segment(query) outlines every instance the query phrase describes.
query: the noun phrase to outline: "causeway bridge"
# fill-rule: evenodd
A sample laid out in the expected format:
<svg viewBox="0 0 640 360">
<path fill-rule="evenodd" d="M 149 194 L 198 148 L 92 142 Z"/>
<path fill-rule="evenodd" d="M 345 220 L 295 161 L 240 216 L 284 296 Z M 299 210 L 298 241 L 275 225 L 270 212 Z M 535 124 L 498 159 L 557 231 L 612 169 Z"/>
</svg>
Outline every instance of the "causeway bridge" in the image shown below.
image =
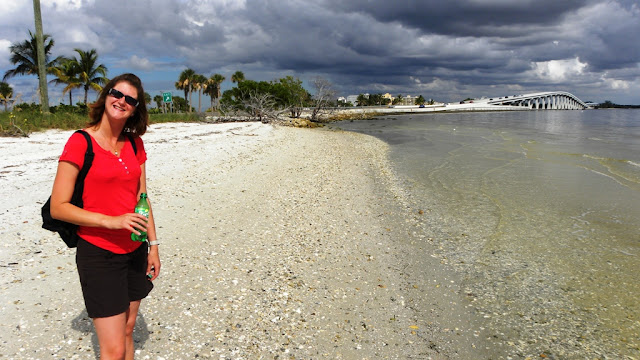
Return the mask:
<svg viewBox="0 0 640 360">
<path fill-rule="evenodd" d="M 553 91 L 551 92 L 543 92 L 520 95 L 506 96 L 497 98 L 483 99 L 477 101 L 479 102 L 483 102 L 490 105 L 501 105 L 521 107 L 532 109 L 563 110 L 580 110 L 587 109 L 588 105 L 571 93 L 560 91 Z"/>
<path fill-rule="evenodd" d="M 361 113 L 369 112 L 394 113 L 448 112 L 477 111 L 509 111 L 544 110 L 580 110 L 589 109 L 590 107 L 576 96 L 570 93 L 562 91 L 549 91 L 509 96 L 475 99 L 458 103 L 442 103 L 431 105 L 417 106 L 419 105 L 399 105 L 384 107 L 380 106 L 374 107 L 356 107 L 348 109 L 335 108 L 336 110 Z"/>
</svg>

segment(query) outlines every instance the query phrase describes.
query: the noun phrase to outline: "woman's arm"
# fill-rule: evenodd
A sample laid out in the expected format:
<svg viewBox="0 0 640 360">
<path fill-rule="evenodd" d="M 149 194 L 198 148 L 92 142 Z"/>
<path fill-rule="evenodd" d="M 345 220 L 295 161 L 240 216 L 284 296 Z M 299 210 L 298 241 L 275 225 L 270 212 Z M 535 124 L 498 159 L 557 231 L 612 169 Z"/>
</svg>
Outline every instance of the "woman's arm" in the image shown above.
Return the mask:
<svg viewBox="0 0 640 360">
<path fill-rule="evenodd" d="M 159 258 L 158 245 L 150 245 L 149 249 L 147 269 L 147 275 L 152 274 L 151 281 L 155 280 L 158 276 L 160 272 L 161 263 Z M 157 240 L 156 232 L 151 202 L 147 197 L 149 208 L 149 216 L 146 225 L 147 238 L 149 242 Z M 142 192 L 147 193 L 146 180 L 146 165 L 144 162 L 141 166 L 140 188 L 138 192 L 138 200 Z"/>
</svg>

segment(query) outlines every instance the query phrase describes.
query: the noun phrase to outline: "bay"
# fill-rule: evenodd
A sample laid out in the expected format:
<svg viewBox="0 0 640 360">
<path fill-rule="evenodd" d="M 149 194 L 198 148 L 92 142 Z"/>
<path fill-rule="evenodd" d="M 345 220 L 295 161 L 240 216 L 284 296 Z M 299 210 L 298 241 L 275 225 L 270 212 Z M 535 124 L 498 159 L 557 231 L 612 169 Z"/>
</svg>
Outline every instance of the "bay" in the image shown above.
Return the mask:
<svg viewBox="0 0 640 360">
<path fill-rule="evenodd" d="M 508 346 L 508 357 L 544 356 L 563 358 L 640 357 L 640 286 L 635 275 L 640 268 L 640 113 L 636 110 L 586 110 L 582 111 L 534 111 L 414 114 L 385 116 L 374 120 L 338 122 L 333 126 L 378 137 L 390 145 L 390 158 L 400 186 L 406 194 L 406 200 L 422 214 L 421 239 L 432 244 L 444 262 L 456 269 L 464 280 L 464 296 L 487 322 L 493 335 L 490 340 Z"/>
</svg>

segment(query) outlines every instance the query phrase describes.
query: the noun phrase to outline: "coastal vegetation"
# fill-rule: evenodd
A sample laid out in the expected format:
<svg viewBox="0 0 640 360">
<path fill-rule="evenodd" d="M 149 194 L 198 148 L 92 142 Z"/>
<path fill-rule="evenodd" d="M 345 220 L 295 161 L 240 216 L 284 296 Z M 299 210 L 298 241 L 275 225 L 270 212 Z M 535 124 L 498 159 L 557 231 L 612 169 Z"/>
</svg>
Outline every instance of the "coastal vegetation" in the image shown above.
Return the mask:
<svg viewBox="0 0 640 360">
<path fill-rule="evenodd" d="M 45 115 L 38 104 L 30 103 L 23 103 L 15 106 L 12 112 L 0 111 L 0 136 L 28 136 L 29 133 L 50 129 L 58 129 L 67 130 L 83 128 L 88 124 L 88 108 L 85 104 L 79 103 L 73 106 L 62 104 L 50 107 L 50 113 Z M 180 113 L 151 113 L 149 116 L 150 124 L 170 122 L 197 122 L 202 120 L 198 114 Z"/>
<path fill-rule="evenodd" d="M 622 105 L 616 104 L 608 100 L 603 103 L 598 104 L 598 105 L 594 107 L 597 109 L 616 109 L 614 108 L 621 109 L 640 109 L 640 105 Z"/>
</svg>

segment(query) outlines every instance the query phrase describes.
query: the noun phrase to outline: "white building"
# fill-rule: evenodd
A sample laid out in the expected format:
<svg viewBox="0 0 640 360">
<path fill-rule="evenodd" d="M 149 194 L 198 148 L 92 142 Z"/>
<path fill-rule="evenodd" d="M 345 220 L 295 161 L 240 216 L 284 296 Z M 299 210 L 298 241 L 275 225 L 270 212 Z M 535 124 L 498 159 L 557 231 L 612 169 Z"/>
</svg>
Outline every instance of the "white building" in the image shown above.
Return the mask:
<svg viewBox="0 0 640 360">
<path fill-rule="evenodd" d="M 357 101 L 358 95 L 348 95 L 346 98 L 346 102 L 350 103 L 354 105 L 358 104 L 357 103 Z"/>
</svg>

